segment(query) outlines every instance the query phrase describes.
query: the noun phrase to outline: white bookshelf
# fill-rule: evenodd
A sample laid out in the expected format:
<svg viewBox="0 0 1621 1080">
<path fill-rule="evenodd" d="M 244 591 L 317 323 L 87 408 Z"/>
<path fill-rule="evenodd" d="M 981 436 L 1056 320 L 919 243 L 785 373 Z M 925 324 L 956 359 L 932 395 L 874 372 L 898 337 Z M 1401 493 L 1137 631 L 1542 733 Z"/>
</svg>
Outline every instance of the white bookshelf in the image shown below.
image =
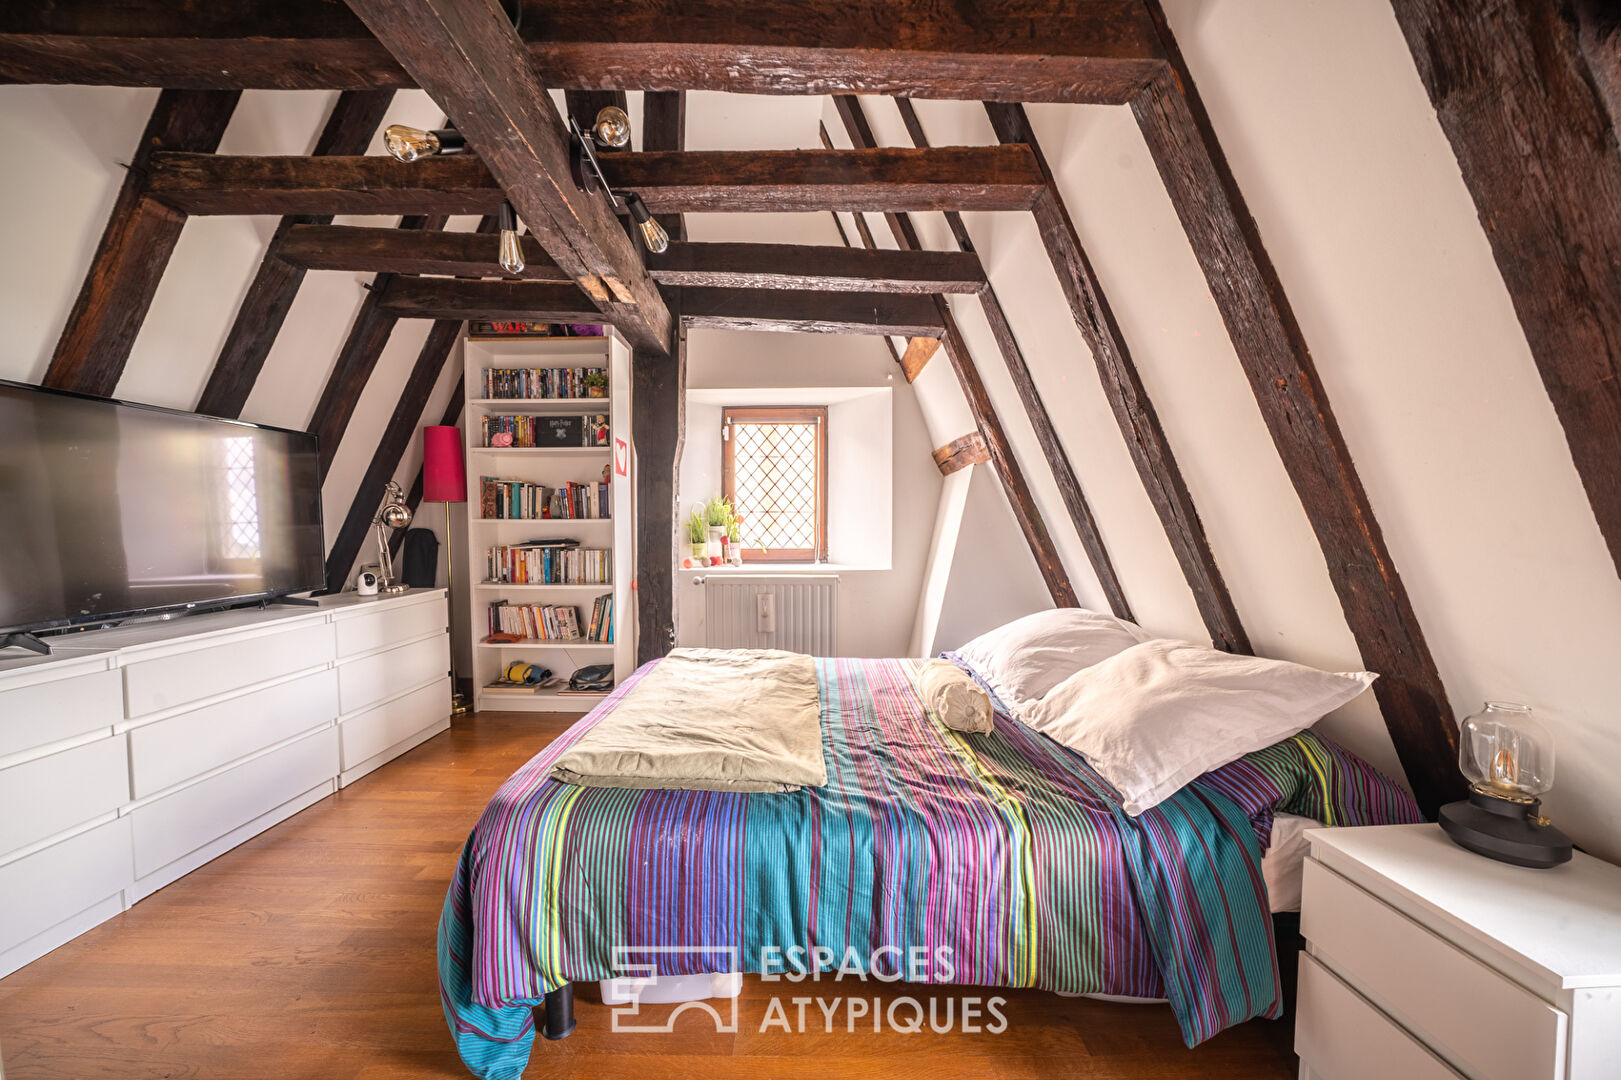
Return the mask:
<svg viewBox="0 0 1621 1080">
<path fill-rule="evenodd" d="M 508 662 L 526 659 L 565 677 L 581 666 L 613 662 L 617 682 L 634 668 L 632 488 L 630 476 L 620 476 L 614 468 L 616 439 L 630 444 L 630 349 L 611 329 L 603 338 L 466 340 L 465 354 L 466 413 L 464 427 L 468 481 L 467 546 L 471 583 L 464 593 L 474 640 L 472 674 L 475 709 L 514 711 L 573 711 L 588 709 L 605 695 L 565 695 L 552 691 L 524 692 L 486 689 Z M 487 549 L 543 536 L 578 539 L 582 548 L 610 550 L 610 582 L 590 584 L 503 584 L 484 581 Z M 558 486 L 568 481 L 595 483 L 606 465 L 611 470 L 609 519 L 482 519 L 480 496 L 482 476 Z M 614 642 L 534 641 L 504 644 L 487 643 L 489 604 L 504 599 L 514 604 L 574 605 L 585 629 L 595 597 L 612 593 Z M 490 415 L 609 415 L 609 447 L 491 448 L 482 446 L 482 419 Z M 610 373 L 607 398 L 509 399 L 479 397 L 485 368 L 606 367 Z"/>
</svg>

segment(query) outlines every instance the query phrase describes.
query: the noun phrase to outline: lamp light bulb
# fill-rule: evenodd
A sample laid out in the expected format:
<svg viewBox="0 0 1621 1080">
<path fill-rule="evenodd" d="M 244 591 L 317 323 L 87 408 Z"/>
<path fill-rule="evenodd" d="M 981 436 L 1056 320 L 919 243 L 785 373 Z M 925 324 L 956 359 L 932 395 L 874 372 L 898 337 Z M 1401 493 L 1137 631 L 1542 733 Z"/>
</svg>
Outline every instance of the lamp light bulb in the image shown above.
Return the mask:
<svg viewBox="0 0 1621 1080">
<path fill-rule="evenodd" d="M 502 269 L 513 276 L 524 272 L 525 264 L 517 226 L 515 211 L 510 202 L 503 202 L 499 212 L 499 239 L 498 262 Z"/>
<path fill-rule="evenodd" d="M 631 139 L 631 129 L 629 117 L 623 109 L 610 105 L 603 108 L 599 111 L 593 123 L 592 130 L 593 139 L 600 145 L 617 149 L 629 146 Z"/>
<path fill-rule="evenodd" d="M 638 229 L 648 250 L 654 254 L 664 252 L 669 247 L 669 234 L 651 214 L 640 197 L 634 192 L 626 192 L 623 196 L 630 214 Z"/>
<path fill-rule="evenodd" d="M 403 163 L 409 163 L 424 157 L 438 154 L 442 147 L 436 133 L 403 125 L 395 124 L 387 127 L 384 132 L 385 147 L 390 156 Z"/>
</svg>

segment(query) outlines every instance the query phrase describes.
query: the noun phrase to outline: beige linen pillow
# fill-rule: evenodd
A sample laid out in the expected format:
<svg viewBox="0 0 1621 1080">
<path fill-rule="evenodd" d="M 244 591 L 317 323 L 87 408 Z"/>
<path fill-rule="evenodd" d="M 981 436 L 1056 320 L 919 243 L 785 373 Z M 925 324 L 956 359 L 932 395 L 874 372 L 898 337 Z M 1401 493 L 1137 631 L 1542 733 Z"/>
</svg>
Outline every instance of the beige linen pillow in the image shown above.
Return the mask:
<svg viewBox="0 0 1621 1080">
<path fill-rule="evenodd" d="M 993 729 L 993 712 L 990 698 L 968 673 L 949 660 L 935 659 L 927 662 L 920 671 L 918 678 L 919 691 L 925 705 L 949 728 L 962 732 L 985 733 Z"/>
<path fill-rule="evenodd" d="M 1378 676 L 1369 672 L 1329 673 L 1289 662 L 1228 654 L 1180 641 L 1154 640 L 1132 647 L 1064 680 L 1027 711 L 1026 723 L 1080 754 L 1120 792 L 1125 810 L 1134 816 L 1162 801 L 1199 776 L 1299 732 L 1364 691 Z"/>
</svg>

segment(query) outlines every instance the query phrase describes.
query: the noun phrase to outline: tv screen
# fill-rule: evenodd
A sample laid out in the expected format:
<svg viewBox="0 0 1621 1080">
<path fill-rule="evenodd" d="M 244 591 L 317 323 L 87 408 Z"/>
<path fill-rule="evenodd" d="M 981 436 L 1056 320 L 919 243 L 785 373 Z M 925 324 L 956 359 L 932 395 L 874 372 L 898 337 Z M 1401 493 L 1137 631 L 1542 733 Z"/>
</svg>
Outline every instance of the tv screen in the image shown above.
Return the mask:
<svg viewBox="0 0 1621 1080">
<path fill-rule="evenodd" d="M 323 587 L 324 552 L 317 443 L 312 435 L 0 381 L 0 631 L 49 629 L 174 608 L 216 606 Z"/>
</svg>

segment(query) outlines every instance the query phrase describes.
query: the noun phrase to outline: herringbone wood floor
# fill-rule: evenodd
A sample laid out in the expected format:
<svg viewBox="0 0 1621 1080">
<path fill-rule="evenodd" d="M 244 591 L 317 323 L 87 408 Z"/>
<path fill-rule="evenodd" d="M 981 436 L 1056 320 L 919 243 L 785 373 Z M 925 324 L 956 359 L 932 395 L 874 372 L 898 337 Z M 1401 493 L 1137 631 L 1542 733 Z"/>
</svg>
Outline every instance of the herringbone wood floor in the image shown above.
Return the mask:
<svg viewBox="0 0 1621 1080">
<path fill-rule="evenodd" d="M 448 1039 L 435 986 L 434 933 L 444 889 L 466 834 L 497 785 L 570 722 L 531 714 L 489 714 L 471 718 L 352 786 L 243 845 L 0 983 L 0 1055 L 6 1080 L 143 1080 L 147 1078 L 365 1080 L 466 1076 Z M 708 1018 L 686 1013 L 671 1034 L 615 1034 L 589 986 L 579 991 L 577 1032 L 562 1043 L 537 1043 L 529 1077 L 736 1077 L 1049 1078 L 1285 1078 L 1295 1076 L 1287 1022 L 1251 1022 L 1188 1051 L 1167 1007 L 1102 1004 L 1037 992 L 1004 991 L 1008 1026 L 1002 1034 L 873 1033 L 869 1017 L 849 1033 L 843 1012 L 829 1034 L 815 1005 L 808 1006 L 808 1033 L 760 1032 L 771 994 L 813 996 L 817 990 L 747 980 L 737 1034 L 705 1033 Z M 821 992 L 884 998 L 917 990 L 870 986 Z"/>
</svg>

